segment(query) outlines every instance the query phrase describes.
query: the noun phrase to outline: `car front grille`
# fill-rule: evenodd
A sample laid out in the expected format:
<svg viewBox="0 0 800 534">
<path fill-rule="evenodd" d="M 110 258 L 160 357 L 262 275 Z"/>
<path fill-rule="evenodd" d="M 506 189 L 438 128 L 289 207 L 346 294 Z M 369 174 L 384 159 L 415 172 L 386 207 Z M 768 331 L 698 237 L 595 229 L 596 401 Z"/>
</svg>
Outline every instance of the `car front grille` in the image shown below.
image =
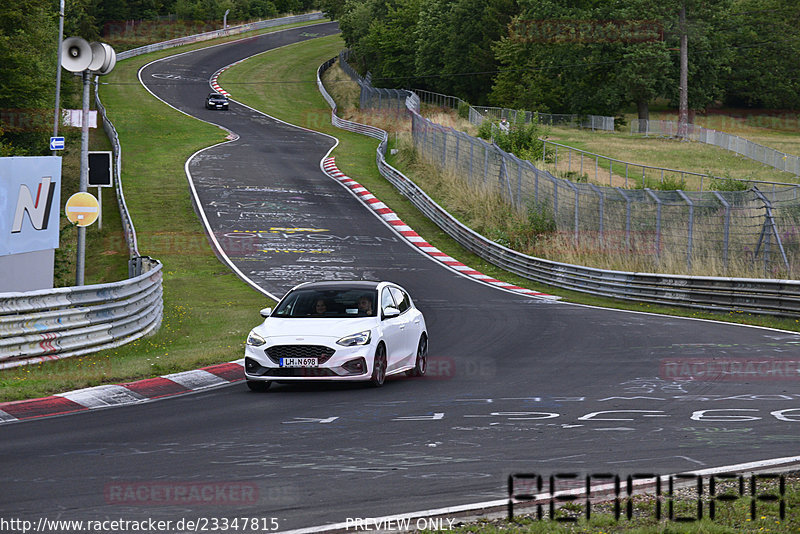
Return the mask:
<svg viewBox="0 0 800 534">
<path fill-rule="evenodd" d="M 280 358 L 302 358 L 313 357 L 318 359 L 318 364 L 325 364 L 335 352 L 335 350 L 326 346 L 314 345 L 278 345 L 267 348 L 265 352 L 273 363 L 280 364 Z"/>
<path fill-rule="evenodd" d="M 301 377 L 310 378 L 321 377 L 338 376 L 332 369 L 326 368 L 267 368 L 260 376 L 279 377 Z"/>
</svg>

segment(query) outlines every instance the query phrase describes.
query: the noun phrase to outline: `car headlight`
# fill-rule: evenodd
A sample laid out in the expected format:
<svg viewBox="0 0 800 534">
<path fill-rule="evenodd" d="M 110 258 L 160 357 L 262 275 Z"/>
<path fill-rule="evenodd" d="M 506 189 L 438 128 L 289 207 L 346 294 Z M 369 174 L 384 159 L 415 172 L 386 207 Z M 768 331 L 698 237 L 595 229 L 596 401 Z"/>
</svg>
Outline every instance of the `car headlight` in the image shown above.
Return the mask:
<svg viewBox="0 0 800 534">
<path fill-rule="evenodd" d="M 367 330 L 348 336 L 341 338 L 336 343 L 340 345 L 348 347 L 352 346 L 361 345 L 366 345 L 370 343 L 371 337 L 371 331 Z"/>
<path fill-rule="evenodd" d="M 265 344 L 266 340 L 261 336 L 253 331 L 251 331 L 247 338 L 246 344 L 253 346 L 260 346 Z"/>
</svg>

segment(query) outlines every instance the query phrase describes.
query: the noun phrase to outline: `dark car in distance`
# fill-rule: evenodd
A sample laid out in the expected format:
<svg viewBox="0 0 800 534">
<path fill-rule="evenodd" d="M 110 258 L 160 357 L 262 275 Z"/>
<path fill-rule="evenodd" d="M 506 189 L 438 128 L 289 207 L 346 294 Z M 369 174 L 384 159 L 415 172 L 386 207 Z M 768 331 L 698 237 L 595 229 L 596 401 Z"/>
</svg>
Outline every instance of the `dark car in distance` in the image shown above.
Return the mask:
<svg viewBox="0 0 800 534">
<path fill-rule="evenodd" d="M 206 103 L 205 105 L 207 109 L 220 109 L 227 110 L 229 106 L 228 98 L 224 95 L 216 92 L 211 92 L 206 99 Z"/>
</svg>

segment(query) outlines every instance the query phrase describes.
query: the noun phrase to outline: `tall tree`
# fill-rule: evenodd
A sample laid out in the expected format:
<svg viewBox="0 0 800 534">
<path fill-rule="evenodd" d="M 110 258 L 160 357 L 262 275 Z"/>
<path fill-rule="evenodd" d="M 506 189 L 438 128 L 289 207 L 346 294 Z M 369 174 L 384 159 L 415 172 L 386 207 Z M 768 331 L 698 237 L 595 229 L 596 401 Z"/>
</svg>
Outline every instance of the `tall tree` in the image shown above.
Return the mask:
<svg viewBox="0 0 800 534">
<path fill-rule="evenodd" d="M 731 34 L 731 70 L 725 77 L 726 91 L 725 103 L 732 106 L 762 107 L 777 109 L 800 109 L 800 52 L 800 12 L 796 0 L 737 0 L 733 6 L 727 29 Z"/>
<path fill-rule="evenodd" d="M 0 56 L 2 60 L 2 74 L 0 78 L 0 107 L 3 111 L 0 126 L 0 144 L 6 145 L 4 152 L 16 155 L 29 155 L 45 153 L 47 149 L 47 132 L 49 123 L 51 132 L 55 84 L 57 40 L 58 34 L 56 20 L 57 12 L 53 12 L 53 4 L 46 0 L 20 0 L 13 2 L 0 2 Z"/>
<path fill-rule="evenodd" d="M 439 92 L 455 95 L 476 104 L 485 103 L 487 92 L 497 66 L 497 62 L 492 51 L 492 43 L 506 33 L 506 26 L 517 10 L 516 0 L 430 0 L 423 3 L 416 28 L 416 71 L 426 88 Z"/>
</svg>

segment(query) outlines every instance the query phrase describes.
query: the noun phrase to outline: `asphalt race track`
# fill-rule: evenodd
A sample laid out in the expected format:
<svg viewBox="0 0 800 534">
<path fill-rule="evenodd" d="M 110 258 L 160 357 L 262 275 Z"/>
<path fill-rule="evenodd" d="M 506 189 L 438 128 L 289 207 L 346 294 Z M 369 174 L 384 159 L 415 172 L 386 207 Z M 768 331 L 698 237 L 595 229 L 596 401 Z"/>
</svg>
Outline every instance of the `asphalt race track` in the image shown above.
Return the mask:
<svg viewBox="0 0 800 534">
<path fill-rule="evenodd" d="M 140 405 L 6 425 L 0 428 L 0 516 L 27 519 L 145 519 L 258 518 L 284 530 L 504 498 L 509 472 L 670 473 L 800 455 L 800 391 L 797 376 L 747 380 L 680 381 L 671 376 L 665 362 L 677 359 L 797 360 L 800 336 L 777 331 L 547 302 L 507 292 L 464 278 L 419 253 L 383 223 L 351 193 L 320 170 L 320 161 L 335 143 L 332 138 L 292 127 L 232 102 L 230 112 L 204 110 L 209 77 L 220 68 L 264 50 L 338 30 L 335 24 L 322 24 L 311 30 L 299 28 L 176 56 L 148 65 L 139 75 L 150 91 L 181 111 L 229 129 L 240 138 L 200 152 L 187 164 L 209 225 L 238 271 L 276 297 L 303 280 L 356 278 L 389 279 L 406 287 L 426 316 L 430 334 L 430 377 L 393 379 L 380 389 L 349 385 L 277 385 L 265 394 L 252 393 L 242 384 Z"/>
</svg>

